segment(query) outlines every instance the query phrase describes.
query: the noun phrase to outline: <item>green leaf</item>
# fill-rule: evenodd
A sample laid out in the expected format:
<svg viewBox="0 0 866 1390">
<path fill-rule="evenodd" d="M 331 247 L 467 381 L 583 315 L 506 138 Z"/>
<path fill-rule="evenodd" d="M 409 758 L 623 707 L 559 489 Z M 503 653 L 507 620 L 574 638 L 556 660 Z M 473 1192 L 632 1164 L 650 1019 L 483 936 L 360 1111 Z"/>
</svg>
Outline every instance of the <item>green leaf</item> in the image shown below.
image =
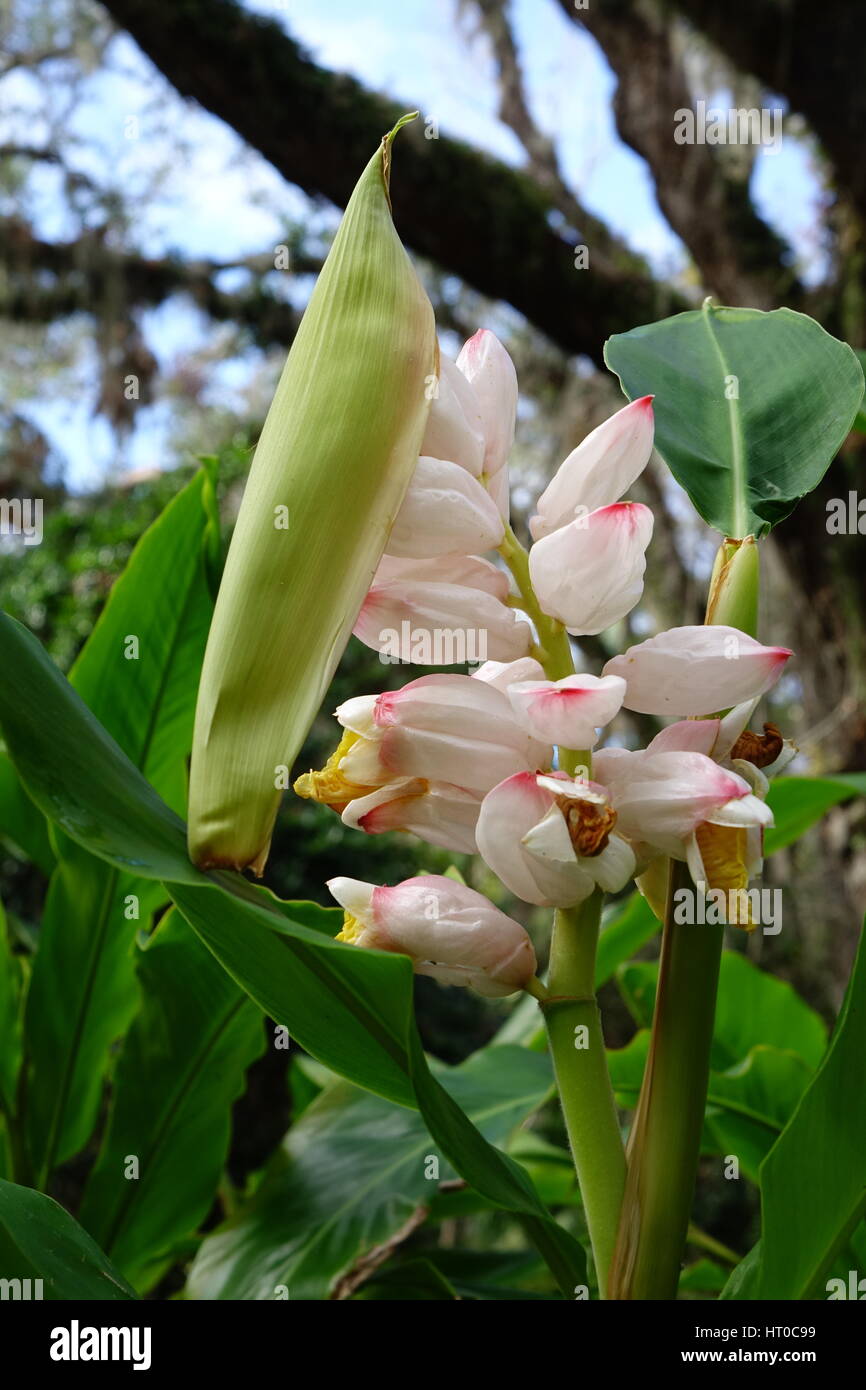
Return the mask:
<svg viewBox="0 0 866 1390">
<path fill-rule="evenodd" d="M 761 1179 L 763 1217 L 760 1298 L 807 1299 L 823 1292 L 822 1284 L 836 1254 L 851 1235 L 866 1209 L 866 1107 L 862 1103 L 863 1060 L 866 1055 L 866 948 L 862 937 L 846 995 L 826 1056 L 792 1118 L 762 1166 Z"/>
<path fill-rule="evenodd" d="M 212 612 L 208 575 L 220 537 L 212 465 L 201 468 L 143 535 L 114 586 L 94 630 L 70 672 L 70 681 L 88 708 L 174 811 L 184 815 L 186 804 L 186 763 L 192 742 L 196 690 Z"/>
<path fill-rule="evenodd" d="M 660 924 L 643 895 L 635 891 L 623 902 L 617 903 L 610 915 L 604 919 L 599 939 L 595 975 L 595 982 L 597 990 L 613 976 L 619 966 L 650 941 L 660 928 Z"/>
<path fill-rule="evenodd" d="M 13 1116 L 16 1110 L 17 1086 L 22 1054 L 22 1004 L 25 980 L 21 959 L 12 952 L 3 904 L 0 901 L 0 1112 Z"/>
<path fill-rule="evenodd" d="M 607 365 L 617 374 L 629 399 L 654 394 L 656 447 L 706 523 L 734 540 L 763 535 L 790 513 L 798 500 L 816 487 L 849 431 L 864 395 L 863 371 L 852 349 L 830 336 L 813 319 L 785 308 L 767 312 L 746 308 L 712 307 L 708 300 L 701 310 L 691 311 L 611 337 L 604 348 Z"/>
<path fill-rule="evenodd" d="M 139 876 L 165 880 L 181 911 L 222 965 L 271 1017 L 287 1026 L 297 1040 L 326 1066 L 366 1088 L 405 1105 L 420 1108 L 431 1135 L 462 1176 L 485 1197 L 518 1216 L 565 1290 L 585 1281 L 585 1259 L 579 1243 L 555 1223 L 518 1165 L 489 1145 L 429 1071 L 414 1022 L 411 962 L 405 957 L 359 949 L 290 919 L 291 908 L 234 874 L 198 872 L 187 860 L 184 827 L 92 716 L 25 628 L 0 614 L 0 722 L 17 767 L 32 798 L 93 853 L 126 868 L 132 851 Z M 48 712 L 49 718 L 34 720 L 29 712 L 35 707 Z"/>
<path fill-rule="evenodd" d="M 94 1241 L 58 1203 L 35 1190 L 0 1180 L 0 1271 L 6 1280 L 43 1280 L 42 1297 L 46 1300 L 106 1300 L 123 1301 L 137 1298 L 135 1292 L 112 1266 Z M 31 1283 L 31 1297 L 36 1297 L 35 1286 Z"/>
<path fill-rule="evenodd" d="M 703 1257 L 693 1264 L 683 1269 L 680 1277 L 678 1289 L 679 1294 L 719 1294 L 725 1285 L 729 1272 L 716 1262 Z"/>
<path fill-rule="evenodd" d="M 755 1046 L 764 1045 L 799 1054 L 812 1069 L 818 1065 L 826 1048 L 826 1027 L 819 1015 L 806 1004 L 788 983 L 760 970 L 738 952 L 727 950 L 722 953 L 711 1062 L 715 1070 L 720 1071 L 739 1063 Z M 657 962 L 634 962 L 619 969 L 618 980 L 623 996 L 639 1027 L 651 1026 L 658 972 Z"/>
<path fill-rule="evenodd" d="M 759 1296 L 757 1292 L 760 1273 L 761 1245 L 759 1241 L 739 1263 L 731 1273 L 727 1282 L 719 1296 L 721 1300 L 740 1300 L 751 1301 Z"/>
<path fill-rule="evenodd" d="M 866 796 L 866 773 L 847 773 L 830 778 L 788 777 L 771 782 L 767 802 L 774 814 L 775 824 L 765 832 L 764 853 L 768 856 L 795 842 L 813 825 L 822 819 L 833 806 L 857 796 Z"/>
<path fill-rule="evenodd" d="M 98 1113 L 108 1048 L 127 1028 L 138 1003 L 132 946 L 137 925 L 145 923 L 166 896 L 157 884 L 143 884 L 135 874 L 135 854 L 110 867 L 62 835 L 55 835 L 60 858 L 49 887 L 26 1013 L 27 1052 L 32 1061 L 28 1123 L 32 1161 L 41 1176 L 85 1145 Z M 212 476 L 203 468 L 174 499 L 138 542 L 70 676 L 103 740 L 107 722 L 126 753 L 176 807 L 183 807 L 186 758 L 191 744 L 196 682 L 212 606 L 206 577 L 217 528 Z M 50 705 L 27 712 L 27 719 L 50 727 L 61 710 Z M 77 812 L 68 804 L 69 825 L 54 805 L 40 804 L 68 832 Z M 107 780 L 103 795 L 122 801 L 126 788 Z M 28 753 L 19 740 L 14 757 L 25 780 Z M 78 774 L 81 750 L 72 749 L 67 787 Z"/>
<path fill-rule="evenodd" d="M 175 909 L 166 915 L 137 962 L 144 1002 L 126 1037 L 114 1080 L 112 1109 L 104 1142 L 84 1195 L 79 1218 L 128 1280 L 142 1292 L 153 1284 L 178 1247 L 207 1215 L 218 1187 L 230 1138 L 232 1104 L 243 1090 L 246 1069 L 262 1051 L 265 1042 L 261 1012 L 220 967 Z M 130 1177 L 130 1158 L 137 1160 L 137 1171 Z"/>
<path fill-rule="evenodd" d="M 787 983 L 759 970 L 738 952 L 723 951 L 711 1057 L 711 1071 L 702 1148 L 705 1153 L 737 1155 L 742 1173 L 758 1184 L 760 1166 L 794 1110 L 826 1047 L 826 1028 L 822 1020 Z M 656 962 L 635 962 L 621 969 L 617 978 L 626 1001 L 641 1030 L 647 1030 L 651 1023 L 658 969 Z M 619 1097 L 625 1105 L 633 1105 L 643 1072 L 648 1032 L 641 1031 L 627 1048 L 610 1054 Z"/>
<path fill-rule="evenodd" d="M 45 818 L 26 794 L 10 759 L 5 751 L 0 750 L 0 836 L 35 865 L 47 876 L 51 874 L 55 861 L 54 851 L 50 841 Z"/>
<path fill-rule="evenodd" d="M 473 1250 L 441 1247 L 427 1253 L 427 1263 L 431 1264 L 461 1299 L 476 1301 L 506 1301 L 551 1300 L 549 1291 L 540 1292 L 542 1270 L 533 1250 L 500 1251 Z M 376 1282 L 387 1275 L 395 1286 L 399 1286 L 404 1266 L 398 1265 L 384 1272 Z"/>
<path fill-rule="evenodd" d="M 362 1285 L 356 1297 L 359 1301 L 453 1301 L 461 1296 L 429 1259 L 414 1259 L 403 1262 L 396 1268 L 387 1268 L 370 1281 Z"/>
<path fill-rule="evenodd" d="M 250 1203 L 204 1241 L 189 1274 L 188 1296 L 197 1299 L 270 1300 L 283 1285 L 292 1299 L 326 1299 L 350 1270 L 376 1247 L 397 1241 L 400 1233 L 426 1217 L 426 1208 L 441 1182 L 455 1177 L 419 1115 L 341 1082 L 322 1092 L 288 1133 L 280 1151 Z M 500 1144 L 546 1096 L 552 1080 L 548 1060 L 519 1047 L 490 1047 L 456 1068 L 438 1073 L 443 1084 L 490 1142 Z"/>
</svg>

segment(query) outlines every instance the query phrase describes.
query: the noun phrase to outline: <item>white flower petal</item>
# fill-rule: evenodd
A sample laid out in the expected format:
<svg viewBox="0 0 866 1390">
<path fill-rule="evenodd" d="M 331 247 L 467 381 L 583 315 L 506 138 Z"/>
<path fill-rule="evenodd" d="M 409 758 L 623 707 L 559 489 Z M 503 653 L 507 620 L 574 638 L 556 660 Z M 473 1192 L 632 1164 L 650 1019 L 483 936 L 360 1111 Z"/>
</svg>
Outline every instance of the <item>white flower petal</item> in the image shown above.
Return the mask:
<svg viewBox="0 0 866 1390">
<path fill-rule="evenodd" d="M 485 445 L 484 426 L 476 394 L 464 375 L 455 364 L 443 356 L 440 360 L 440 367 L 437 393 L 433 397 L 420 454 L 456 462 L 477 478 L 481 475 L 484 463 Z"/>
<path fill-rule="evenodd" d="M 774 684 L 791 654 L 790 649 L 765 646 L 733 627 L 721 626 L 687 626 L 671 629 L 632 647 L 606 664 L 603 673 L 622 676 L 628 683 L 624 706 L 638 712 L 665 716 L 708 715 L 758 697 Z"/>
<path fill-rule="evenodd" d="M 650 509 L 637 503 L 618 503 L 597 510 L 544 537 L 532 546 L 529 557 L 530 576 L 543 611 L 560 620 L 573 635 L 596 635 L 621 620 L 639 602 L 643 589 L 643 577 L 646 567 L 645 552 L 652 535 L 653 519 Z"/>
<path fill-rule="evenodd" d="M 570 749 L 589 749 L 596 741 L 596 729 L 609 723 L 620 709 L 625 692 L 625 682 L 617 678 L 601 678 L 590 675 L 572 675 L 557 681 L 529 681 L 510 685 L 508 695 L 518 720 L 538 739 Z"/>
<path fill-rule="evenodd" d="M 503 522 L 495 504 L 481 483 L 456 463 L 421 455 L 411 483 L 393 525 L 386 548 L 389 555 L 405 558 L 424 559 L 452 553 L 479 554 L 499 546 L 504 534 Z"/>
<path fill-rule="evenodd" d="M 652 451 L 654 426 L 651 396 L 646 396 L 626 406 L 590 433 L 563 463 L 537 502 L 537 513 L 530 522 L 531 535 L 537 540 L 570 523 L 577 517 L 609 505 L 625 494 L 648 463 Z"/>
<path fill-rule="evenodd" d="M 517 406 L 518 389 L 515 368 L 507 350 L 490 330 L 480 330 L 464 344 L 457 359 L 457 367 L 472 385 L 483 422 L 486 441 L 484 471 L 489 477 L 495 476 L 506 463 L 513 443 Z"/>
<path fill-rule="evenodd" d="M 511 684 L 544 678 L 544 671 L 539 662 L 531 657 L 525 657 L 506 663 L 490 660 L 471 674 L 474 679 L 484 681 L 505 693 Z"/>
</svg>

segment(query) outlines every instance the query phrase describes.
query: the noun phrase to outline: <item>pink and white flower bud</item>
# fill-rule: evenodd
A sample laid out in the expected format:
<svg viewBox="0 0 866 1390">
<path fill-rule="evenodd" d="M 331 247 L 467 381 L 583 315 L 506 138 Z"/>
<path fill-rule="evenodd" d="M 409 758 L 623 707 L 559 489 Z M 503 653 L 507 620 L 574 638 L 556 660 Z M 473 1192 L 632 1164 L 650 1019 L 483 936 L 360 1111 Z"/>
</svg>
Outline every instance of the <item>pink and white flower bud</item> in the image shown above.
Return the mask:
<svg viewBox="0 0 866 1390">
<path fill-rule="evenodd" d="M 386 549 L 389 555 L 405 558 L 426 559 L 455 553 L 479 554 L 498 546 L 504 537 L 504 524 L 496 505 L 482 484 L 456 462 L 421 455 L 418 461 L 413 478 L 393 525 Z"/>
<path fill-rule="evenodd" d="M 623 707 L 638 712 L 662 716 L 696 716 L 712 714 L 758 697 L 774 685 L 792 653 L 788 648 L 765 646 L 735 628 L 720 626 L 687 626 L 671 629 L 632 647 L 606 663 L 603 674 L 622 676 L 628 685 Z"/>
<path fill-rule="evenodd" d="M 475 830 L 481 804 L 481 796 L 442 782 L 405 778 L 388 783 L 367 795 L 353 799 L 343 810 L 341 818 L 345 825 L 369 834 L 380 834 L 395 830 L 413 833 L 428 843 L 453 852 L 472 854 L 476 852 Z"/>
<path fill-rule="evenodd" d="M 510 685 L 520 682 L 544 679 L 544 670 L 540 663 L 534 658 L 528 656 L 508 663 L 504 663 L 493 660 L 487 662 L 472 673 L 473 678 L 484 681 L 503 691 L 507 691 Z"/>
<path fill-rule="evenodd" d="M 575 781 L 562 774 L 544 775 L 521 773 L 505 780 L 485 796 L 476 829 L 477 846 L 486 862 L 517 897 L 540 906 L 573 907 L 588 898 L 597 885 L 612 892 L 623 888 L 635 871 L 635 856 L 624 840 L 612 832 L 617 817 L 611 809 L 605 788 L 596 783 Z"/>
<path fill-rule="evenodd" d="M 472 556 L 446 556 L 434 561 L 412 561 L 386 556 L 380 565 L 353 630 L 360 640 L 392 662 L 415 662 L 422 665 L 453 665 L 493 658 L 500 661 L 513 661 L 527 653 L 533 641 L 531 626 L 504 602 L 510 590 L 506 574 L 488 561 Z"/>
<path fill-rule="evenodd" d="M 484 467 L 485 443 L 484 426 L 476 394 L 467 379 L 455 364 L 445 357 L 441 357 L 436 393 L 433 397 L 420 453 L 424 455 L 453 461 L 478 478 Z"/>
<path fill-rule="evenodd" d="M 509 685 L 507 693 L 519 722 L 536 738 L 569 749 L 591 749 L 596 742 L 596 730 L 608 724 L 620 710 L 625 692 L 625 682 L 617 677 L 599 677 L 575 674 L 557 681 L 535 680 Z"/>
<path fill-rule="evenodd" d="M 537 513 L 530 522 L 530 531 L 535 541 L 567 525 L 577 518 L 614 502 L 627 491 L 646 466 L 652 452 L 654 428 L 652 396 L 646 396 L 627 405 L 591 432 L 565 460 L 538 500 Z"/>
<path fill-rule="evenodd" d="M 578 635 L 596 635 L 622 619 L 638 602 L 643 591 L 643 578 L 646 566 L 645 552 L 652 535 L 653 517 L 649 508 L 640 504 L 624 502 L 601 508 L 536 541 L 529 553 L 530 577 L 541 607 L 545 613 L 560 620 L 571 634 Z"/>
<path fill-rule="evenodd" d="M 341 760 L 342 775 L 351 783 L 375 787 L 398 777 L 417 777 L 446 782 L 481 795 L 513 772 L 550 766 L 551 749 L 530 736 L 516 721 L 507 696 L 489 683 L 461 675 L 440 674 L 421 677 L 399 690 L 374 697 L 360 697 L 347 701 L 336 710 L 339 723 L 360 737 Z"/>
<path fill-rule="evenodd" d="M 470 987 L 487 997 L 503 997 L 521 989 L 534 977 L 537 966 L 534 950 L 525 929 L 480 894 L 462 884 L 440 875 L 421 875 L 390 888 L 341 877 L 330 880 L 327 887 L 345 911 L 345 925 L 338 938 L 361 946 L 410 956 L 415 973 L 429 975 L 445 984 Z"/>
<path fill-rule="evenodd" d="M 513 444 L 517 407 L 518 389 L 516 372 L 509 354 L 495 335 L 488 330 L 480 330 L 464 344 L 457 358 L 457 367 L 472 385 L 482 418 L 485 436 L 484 472 L 489 478 L 494 476 L 505 466 Z"/>
</svg>

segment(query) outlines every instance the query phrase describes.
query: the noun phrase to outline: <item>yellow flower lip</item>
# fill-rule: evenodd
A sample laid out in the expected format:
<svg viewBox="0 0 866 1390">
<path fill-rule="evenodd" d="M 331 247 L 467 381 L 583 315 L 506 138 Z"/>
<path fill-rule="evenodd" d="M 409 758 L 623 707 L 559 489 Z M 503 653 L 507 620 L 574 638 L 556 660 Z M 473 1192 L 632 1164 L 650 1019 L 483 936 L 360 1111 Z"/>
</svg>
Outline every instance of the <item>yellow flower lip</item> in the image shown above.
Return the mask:
<svg viewBox="0 0 866 1390">
<path fill-rule="evenodd" d="M 752 932 L 757 924 L 747 892 L 749 880 L 747 863 L 748 833 L 744 828 L 716 825 L 708 822 L 697 827 L 696 836 L 707 876 L 707 888 L 723 890 L 729 905 L 729 924 Z"/>
<path fill-rule="evenodd" d="M 352 944 L 356 944 L 365 929 L 364 923 L 347 911 L 344 911 L 344 923 L 342 928 L 335 938 L 336 940 Z"/>
<path fill-rule="evenodd" d="M 359 741 L 359 735 L 347 729 L 336 748 L 320 771 L 311 770 L 296 779 L 293 789 L 298 796 L 324 804 L 341 814 L 347 805 L 356 798 L 365 796 L 377 789 L 371 786 L 353 783 L 346 779 L 341 770 L 341 764 L 348 750 Z"/>
</svg>

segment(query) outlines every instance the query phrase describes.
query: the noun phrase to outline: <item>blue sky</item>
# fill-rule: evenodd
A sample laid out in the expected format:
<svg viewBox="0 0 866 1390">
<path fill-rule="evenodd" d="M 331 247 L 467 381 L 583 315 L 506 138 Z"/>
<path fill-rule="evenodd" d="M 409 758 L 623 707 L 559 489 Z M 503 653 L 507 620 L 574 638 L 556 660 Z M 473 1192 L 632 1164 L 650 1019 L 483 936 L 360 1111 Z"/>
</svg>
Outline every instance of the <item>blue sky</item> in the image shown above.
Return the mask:
<svg viewBox="0 0 866 1390">
<path fill-rule="evenodd" d="M 146 199 L 134 229 L 135 243 L 154 257 L 170 251 L 220 260 L 262 252 L 280 241 L 286 220 L 306 215 L 307 202 L 219 121 L 163 92 L 155 102 L 149 64 L 123 35 L 112 45 L 112 72 L 98 71 L 86 81 L 86 100 L 75 115 L 72 133 L 79 137 L 75 164 L 101 178 L 108 169 L 121 185 L 137 187 Z M 485 40 L 477 35 L 472 8 L 461 14 L 455 0 L 328 0 L 248 0 L 248 8 L 276 18 L 326 67 L 347 71 L 436 121 L 442 133 L 461 136 L 516 165 L 524 161 L 516 139 L 497 121 L 495 76 Z M 646 165 L 617 138 L 610 107 L 615 80 L 594 40 L 567 18 L 554 0 L 515 0 L 514 17 L 532 108 L 540 125 L 556 136 L 563 168 L 585 206 L 649 260 L 660 274 L 677 274 L 687 262 L 683 249 L 658 210 Z M 758 155 L 752 193 L 763 214 L 786 233 L 802 260 L 807 278 L 820 278 L 824 261 L 814 232 L 821 191 L 806 142 L 786 139 L 779 153 Z M 42 399 L 28 403 L 29 413 L 62 445 L 69 463 L 67 482 L 76 489 L 95 485 L 116 463 L 110 430 L 93 419 L 86 390 L 74 400 Z M 163 364 L 207 342 L 214 330 L 195 311 L 173 304 L 145 316 L 147 340 Z M 166 412 L 142 407 L 126 466 L 159 466 L 171 452 Z M 60 212 L 55 173 L 39 172 L 38 225 L 47 237 L 69 235 Z M 255 365 L 255 355 L 225 364 L 214 385 L 228 400 Z M 165 169 L 165 128 L 185 142 L 184 154 Z M 11 79 L 13 96 L 28 101 L 28 78 Z M 40 131 L 31 122 L 26 136 L 35 143 Z M 138 121 L 137 138 L 129 139 L 131 116 Z M 158 174 L 158 194 L 146 194 Z"/>
</svg>

